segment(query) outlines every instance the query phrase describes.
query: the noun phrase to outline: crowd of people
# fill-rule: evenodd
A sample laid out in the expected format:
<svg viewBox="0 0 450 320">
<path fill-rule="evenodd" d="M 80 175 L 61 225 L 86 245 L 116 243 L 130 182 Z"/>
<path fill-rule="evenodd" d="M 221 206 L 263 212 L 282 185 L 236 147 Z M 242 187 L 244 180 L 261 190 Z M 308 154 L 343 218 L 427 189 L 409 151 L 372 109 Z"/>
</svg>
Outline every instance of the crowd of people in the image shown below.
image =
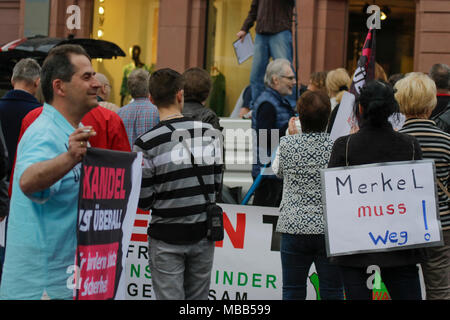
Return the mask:
<svg viewBox="0 0 450 320">
<path fill-rule="evenodd" d="M 331 141 L 329 132 L 344 92 L 349 90 L 351 81 L 346 69 L 340 68 L 327 72 L 315 72 L 294 108 L 285 97 L 292 94 L 296 84 L 295 75 L 289 59 L 273 59 L 266 68 L 264 89 L 251 108 L 252 126 L 256 135 L 255 154 L 269 156 L 264 164 L 260 161 L 254 164 L 252 173 L 255 178 L 270 165 L 254 195 L 253 205 L 280 207 L 280 216 L 275 230 L 281 234 L 281 255 L 283 282 L 283 299 L 305 299 L 307 275 L 313 262 L 319 274 L 321 299 L 353 299 L 371 299 L 371 290 L 367 286 L 367 266 L 377 265 L 392 299 L 422 299 L 417 263 L 421 263 L 428 299 L 449 299 L 449 209 L 448 184 L 450 168 L 450 136 L 448 126 L 450 68 L 444 64 L 435 64 L 428 75 L 416 72 L 396 77 L 395 81 L 383 77 L 370 81 L 363 87 L 358 102 L 359 132 Z M 13 89 L 0 100 L 2 135 L 2 176 L 9 187 L 9 210 L 2 207 L 2 217 L 8 216 L 6 249 L 0 289 L 0 296 L 5 299 L 73 298 L 68 289 L 66 267 L 72 264 L 76 245 L 76 224 L 80 161 L 90 146 L 128 152 L 139 151 L 144 153 L 143 174 L 139 207 L 153 212 L 149 227 L 149 262 L 152 272 L 153 289 L 157 299 L 207 299 L 214 252 L 214 242 L 206 238 L 206 201 L 197 176 L 199 171 L 212 203 L 217 200 L 221 192 L 223 171 L 222 151 L 212 156 L 215 160 L 192 167 L 198 156 L 203 157 L 209 144 L 221 141 L 210 135 L 194 136 L 199 140 L 200 150 L 189 149 L 192 163 L 176 163 L 169 157 L 163 157 L 180 141 L 172 139 L 172 131 L 215 130 L 220 135 L 220 120 L 205 104 L 211 89 L 211 80 L 207 70 L 192 67 L 181 74 L 165 67 L 151 74 L 143 69 L 136 69 L 129 75 L 128 88 L 133 99 L 128 105 L 115 109 L 104 108 L 100 103 L 109 99 L 105 76 L 95 72 L 85 51 L 80 46 L 64 45 L 52 50 L 41 68 L 33 59 L 24 59 L 17 63 L 12 76 Z M 353 254 L 329 259 L 326 254 L 320 172 L 322 168 L 419 159 L 433 159 L 435 163 L 444 246 L 424 249 L 409 249 L 383 253 Z M 400 131 L 394 130 L 389 118 L 400 113 L 407 117 Z M 256 134 L 261 129 L 274 130 L 280 138 L 276 141 Z M 44 98 L 43 107 L 39 101 L 40 95 Z"/>
<path fill-rule="evenodd" d="M 344 93 L 350 91 L 351 77 L 345 68 L 312 73 L 308 85 L 299 86 L 292 61 L 291 21 L 294 1 L 252 1 L 250 12 L 237 36 L 242 39 L 257 20 L 256 48 L 249 87 L 242 91 L 242 102 L 233 114 L 251 119 L 254 159 L 251 175 L 257 183 L 252 205 L 278 207 L 280 212 L 276 228 L 281 235 L 282 299 L 305 299 L 308 273 L 312 263 L 317 267 L 321 299 L 372 299 L 372 291 L 367 285 L 367 267 L 376 265 L 392 299 L 422 299 L 418 263 L 422 267 L 427 299 L 450 299 L 450 213 L 448 189 L 450 174 L 450 66 L 435 63 L 428 74 L 417 72 L 387 76 L 379 64 L 375 69 L 375 79 L 367 82 L 360 92 L 355 109 L 359 130 L 334 141 L 330 138 Z M 127 76 L 126 89 L 133 101 L 121 107 L 109 102 L 111 87 L 106 76 L 95 72 L 87 52 L 79 45 L 61 45 L 51 49 L 41 68 L 33 59 L 22 59 L 14 68 L 11 82 L 14 88 L 0 99 L 1 140 L 0 147 L 0 197 L 0 220 L 7 216 L 6 245 L 1 252 L 0 299 L 72 299 L 73 291 L 67 287 L 67 267 L 73 265 L 76 247 L 77 210 L 81 161 L 90 146 L 125 152 L 135 151 L 143 154 L 141 190 L 138 207 L 152 212 L 148 230 L 149 264 L 152 276 L 152 288 L 157 299 L 207 299 L 214 256 L 214 241 L 208 237 L 208 205 L 220 201 L 224 173 L 222 134 L 218 116 L 205 105 L 211 90 L 211 76 L 203 68 L 190 68 L 181 73 L 168 68 L 158 69 L 151 73 L 144 67 L 131 70 Z M 359 253 L 327 258 L 320 171 L 327 168 L 432 158 L 435 162 L 440 217 L 444 246 L 371 253 Z M 183 136 L 187 132 L 193 146 L 186 145 L 178 154 L 187 161 L 176 162 L 170 157 Z M 390 121 L 401 113 L 406 119 L 401 129 L 395 130 Z M 263 18 L 275 14 L 285 18 L 275 21 Z"/>
<path fill-rule="evenodd" d="M 381 274 L 392 299 L 422 299 L 417 264 L 421 264 L 425 285 L 427 299 L 450 299 L 449 265 L 450 259 L 449 235 L 450 231 L 448 182 L 450 175 L 450 137 L 448 127 L 448 117 L 450 106 L 450 67 L 444 64 L 434 64 L 428 74 L 418 72 L 392 75 L 389 79 L 379 64 L 375 69 L 375 79 L 368 82 L 363 88 L 358 99 L 356 111 L 359 129 L 356 133 L 339 138 L 333 142 L 330 137 L 340 105 L 344 93 L 349 91 L 351 80 L 349 73 L 343 68 L 312 74 L 306 92 L 302 93 L 294 110 L 285 97 L 291 94 L 295 84 L 295 79 L 291 64 L 286 59 L 274 59 L 267 67 L 265 82 L 266 87 L 251 109 L 251 118 L 254 137 L 257 144 L 253 149 L 257 163 L 253 164 L 252 178 L 260 181 L 255 191 L 253 205 L 280 207 L 280 216 L 276 230 L 281 233 L 281 255 L 283 278 L 283 299 L 304 299 L 306 295 L 306 282 L 310 266 L 313 261 L 319 274 L 321 295 L 325 299 L 342 299 L 344 291 L 346 299 L 370 299 L 372 293 L 367 284 L 367 267 L 375 265 L 381 268 Z M 444 245 L 436 248 L 402 250 L 394 253 L 355 254 L 327 259 L 325 245 L 320 170 L 326 168 L 421 159 L 433 159 L 436 166 L 436 180 L 438 184 L 439 211 L 443 234 Z M 398 132 L 395 127 L 402 116 L 406 119 Z M 275 131 L 280 143 L 271 140 L 271 131 Z"/>
<path fill-rule="evenodd" d="M 211 77 L 205 69 L 191 67 L 182 74 L 170 69 L 161 69 L 151 74 L 143 68 L 137 68 L 130 73 L 127 80 L 127 88 L 133 100 L 121 108 L 108 101 L 111 90 L 109 82 L 105 75 L 94 72 L 89 56 L 80 45 L 61 45 L 51 50 L 42 67 L 32 58 L 23 59 L 16 64 L 11 80 L 13 87 L 0 101 L 1 137 L 1 161 L 2 194 L 1 220 L 7 219 L 6 247 L 2 245 L 0 295 L 1 299 L 72 299 L 73 292 L 67 285 L 67 268 L 73 264 L 76 245 L 77 210 L 81 162 L 89 146 L 125 152 L 140 151 L 144 154 L 142 189 L 138 207 L 152 210 L 152 218 L 148 228 L 150 260 L 154 291 L 158 299 L 203 299 L 207 297 L 215 243 L 207 239 L 207 219 L 205 209 L 207 202 L 215 202 L 220 197 L 223 174 L 221 129 L 218 116 L 204 105 L 211 91 Z M 178 143 L 167 134 L 171 129 L 178 132 L 197 130 L 215 132 L 217 137 L 208 136 L 195 138 L 194 147 L 200 142 L 201 150 L 189 147 L 196 162 L 200 153 L 201 160 L 212 142 L 217 152 L 209 166 L 201 164 L 192 171 L 193 164 L 181 165 L 169 157 L 162 161 L 160 155 Z M 198 172 L 202 178 L 202 184 L 209 194 L 206 202 L 197 178 Z M 173 278 L 174 270 L 179 270 L 178 279 Z M 175 260 L 173 247 L 179 249 Z"/>
</svg>

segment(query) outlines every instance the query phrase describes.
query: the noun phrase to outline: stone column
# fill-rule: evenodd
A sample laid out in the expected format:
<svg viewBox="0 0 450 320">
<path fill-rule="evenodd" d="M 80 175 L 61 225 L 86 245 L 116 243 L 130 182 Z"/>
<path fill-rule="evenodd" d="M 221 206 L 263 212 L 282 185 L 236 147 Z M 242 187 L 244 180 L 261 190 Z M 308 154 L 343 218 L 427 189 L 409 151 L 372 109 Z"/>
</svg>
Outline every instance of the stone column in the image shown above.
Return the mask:
<svg viewBox="0 0 450 320">
<path fill-rule="evenodd" d="M 160 0 L 159 19 L 158 51 L 157 56 L 157 68 L 169 67 L 181 73 L 187 68 L 196 66 L 203 67 L 205 46 L 207 4 L 207 0 Z"/>
<path fill-rule="evenodd" d="M 416 0 L 416 17 L 415 36 L 414 59 L 414 71 L 418 71 L 427 73 L 432 65 L 436 63 L 444 63 L 450 65 L 450 1 L 446 0 Z"/>
<path fill-rule="evenodd" d="M 345 67 L 347 51 L 348 13 L 348 0 L 303 0 L 297 1 L 298 23 L 298 47 L 299 69 L 299 81 L 304 84 L 308 84 L 310 74 L 315 71 L 326 71 L 340 67 Z"/>
</svg>

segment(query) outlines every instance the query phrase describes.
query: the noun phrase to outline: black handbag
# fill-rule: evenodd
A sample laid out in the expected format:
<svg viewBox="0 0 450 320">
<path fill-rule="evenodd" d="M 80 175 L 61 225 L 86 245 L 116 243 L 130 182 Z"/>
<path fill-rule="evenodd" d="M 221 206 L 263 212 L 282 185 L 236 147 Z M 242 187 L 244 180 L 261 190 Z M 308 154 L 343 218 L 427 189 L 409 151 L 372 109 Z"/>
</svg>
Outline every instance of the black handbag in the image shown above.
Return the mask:
<svg viewBox="0 0 450 320">
<path fill-rule="evenodd" d="M 206 201 L 206 205 L 205 210 L 207 214 L 207 239 L 213 241 L 222 241 L 224 237 L 223 210 L 220 206 L 210 200 L 207 190 L 202 177 L 198 170 L 198 166 L 195 162 L 194 156 L 190 151 L 189 147 L 184 139 L 181 142 L 186 150 L 190 153 L 191 159 L 191 163 L 195 172 L 202 190 L 204 196 Z M 171 124 L 166 124 L 169 129 L 174 133 L 175 129 Z"/>
</svg>

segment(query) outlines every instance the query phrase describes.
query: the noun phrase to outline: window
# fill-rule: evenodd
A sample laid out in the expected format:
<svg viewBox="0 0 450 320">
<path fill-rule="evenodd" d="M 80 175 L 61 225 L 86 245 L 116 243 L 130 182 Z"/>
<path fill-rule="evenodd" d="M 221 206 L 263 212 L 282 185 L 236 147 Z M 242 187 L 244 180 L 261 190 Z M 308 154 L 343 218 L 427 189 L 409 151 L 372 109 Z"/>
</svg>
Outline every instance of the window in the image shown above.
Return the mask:
<svg viewBox="0 0 450 320">
<path fill-rule="evenodd" d="M 237 100 L 243 89 L 249 84 L 252 59 L 251 58 L 239 65 L 232 44 L 237 38 L 236 36 L 248 14 L 250 8 L 251 0 L 210 0 L 208 3 L 208 17 L 206 55 L 206 69 L 211 73 L 214 82 L 212 95 L 207 103 L 219 116 L 229 116 L 233 110 Z M 250 32 L 254 40 L 254 26 Z"/>
</svg>

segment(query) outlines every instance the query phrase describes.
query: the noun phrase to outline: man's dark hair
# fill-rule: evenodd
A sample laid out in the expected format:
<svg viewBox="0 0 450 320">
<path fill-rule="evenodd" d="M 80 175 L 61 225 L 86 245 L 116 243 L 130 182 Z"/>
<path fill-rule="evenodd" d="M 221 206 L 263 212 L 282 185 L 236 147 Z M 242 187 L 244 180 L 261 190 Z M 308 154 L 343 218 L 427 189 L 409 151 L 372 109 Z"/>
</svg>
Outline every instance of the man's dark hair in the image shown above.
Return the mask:
<svg viewBox="0 0 450 320">
<path fill-rule="evenodd" d="M 165 107 L 170 105 L 174 103 L 177 93 L 184 88 L 184 78 L 181 74 L 176 71 L 169 68 L 164 68 L 156 71 L 151 75 L 149 83 L 149 91 L 154 103 L 158 107 Z"/>
<path fill-rule="evenodd" d="M 210 74 L 205 70 L 197 67 L 186 69 L 183 75 L 185 79 L 184 94 L 185 101 L 194 101 L 202 103 L 207 99 L 210 93 L 212 85 Z"/>
<path fill-rule="evenodd" d="M 397 73 L 392 75 L 388 78 L 388 83 L 390 84 L 393 89 L 396 83 L 396 82 L 404 78 L 405 76 L 405 74 L 401 73 Z"/>
<path fill-rule="evenodd" d="M 45 102 L 50 103 L 52 102 L 54 97 L 53 86 L 53 81 L 56 79 L 60 79 L 65 82 L 70 82 L 72 77 L 76 71 L 75 72 L 75 67 L 70 60 L 70 55 L 84 55 L 90 60 L 91 60 L 90 56 L 86 52 L 82 46 L 70 44 L 66 44 L 55 47 L 50 51 L 43 64 L 41 72 L 41 87 Z"/>
<path fill-rule="evenodd" d="M 436 85 L 437 89 L 450 89 L 450 68 L 448 65 L 444 64 L 434 64 L 431 68 L 429 74 L 430 77 L 432 78 Z"/>
<path fill-rule="evenodd" d="M 303 132 L 322 132 L 326 129 L 331 111 L 331 103 L 329 98 L 327 94 L 321 91 L 307 91 L 303 93 L 297 103 L 297 110 L 299 115 L 301 126 Z"/>
</svg>

